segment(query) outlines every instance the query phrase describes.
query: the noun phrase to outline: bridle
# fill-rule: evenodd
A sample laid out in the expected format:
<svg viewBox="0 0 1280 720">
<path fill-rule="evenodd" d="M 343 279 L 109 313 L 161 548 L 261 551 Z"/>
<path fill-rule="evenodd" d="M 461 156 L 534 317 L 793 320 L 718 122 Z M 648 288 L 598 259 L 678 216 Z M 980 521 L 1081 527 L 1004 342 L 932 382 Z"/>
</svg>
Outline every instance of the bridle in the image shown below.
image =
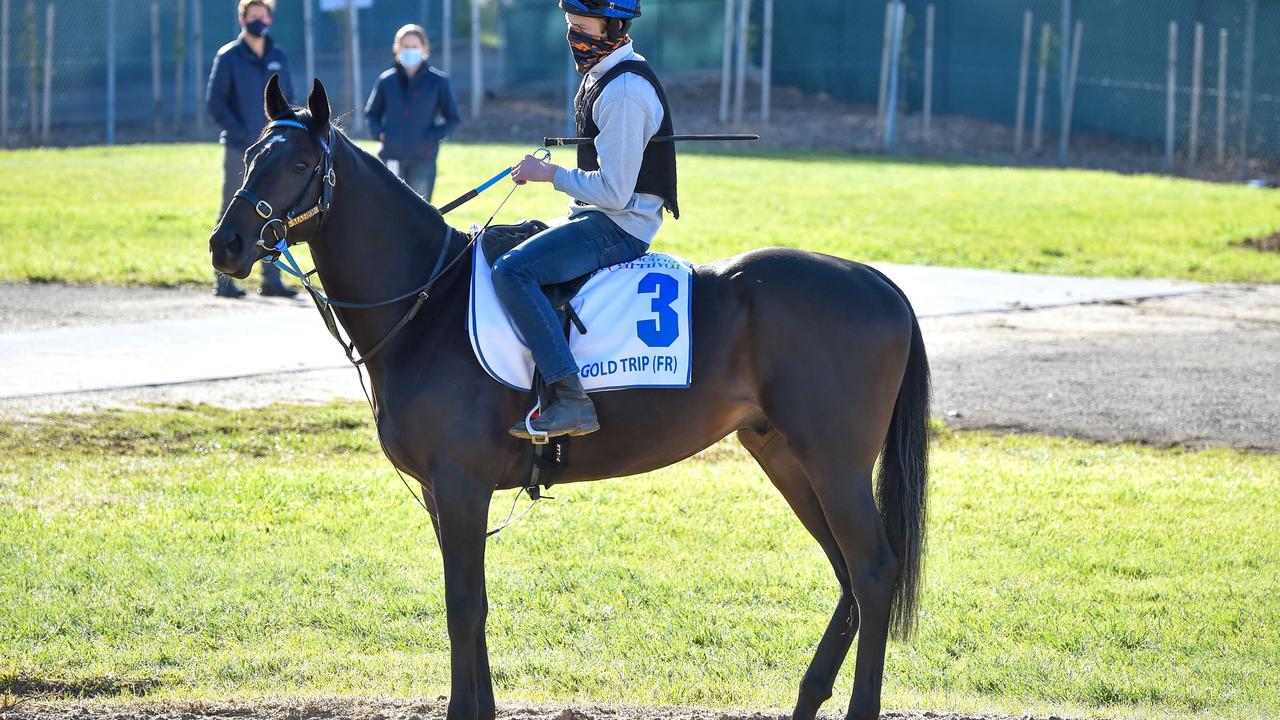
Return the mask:
<svg viewBox="0 0 1280 720">
<path fill-rule="evenodd" d="M 335 145 L 335 130 L 330 125 L 327 139 L 320 140 L 323 153 L 298 199 L 283 217 L 278 217 L 270 203 L 258 197 L 243 186 L 233 195 L 232 204 L 237 199 L 249 203 L 264 223 L 260 229 L 257 245 L 263 252 L 260 261 L 274 264 L 284 272 L 299 279 L 317 307 L 329 332 L 342 347 L 349 361 L 357 367 L 364 364 L 391 341 L 418 313 L 428 298 L 431 288 L 466 255 L 478 237 L 478 232 L 450 262 L 444 263 L 455 231 L 448 225 L 439 255 L 427 281 L 414 289 L 385 300 L 369 303 L 344 302 L 327 297 L 312 285 L 311 278 L 317 271 L 303 272 L 290 250 L 291 245 L 306 243 L 305 239 L 289 242 L 288 230 L 314 218 L 320 225 L 331 205 L 336 176 L 333 166 L 333 152 Z M 357 358 L 354 341 L 344 340 L 338 329 L 332 308 L 353 309 L 372 309 L 396 303 L 417 295 L 417 300 L 389 332 L 367 352 Z M 267 124 L 265 131 L 288 126 L 311 132 L 307 126 L 297 120 L 281 119 Z M 315 205 L 304 211 L 302 209 L 316 180 L 320 181 L 320 192 Z"/>
<path fill-rule="evenodd" d="M 333 167 L 334 128 L 330 125 L 327 139 L 319 139 L 323 153 L 293 207 L 282 217 L 276 217 L 275 211 L 270 203 L 258 197 L 243 186 L 234 193 L 231 203 L 238 199 L 248 202 L 264 222 L 260 230 L 257 246 L 267 252 L 261 259 L 276 262 L 282 253 L 277 250 L 278 243 L 287 242 L 288 230 L 314 217 L 321 216 L 329 209 L 333 191 L 336 186 L 336 177 Z M 297 120 L 281 119 L 268 123 L 263 132 L 282 127 L 291 127 L 310 131 L 307 126 Z M 316 180 L 321 181 L 321 190 L 316 204 L 306 211 L 299 213 Z M 272 236 L 270 242 L 267 237 L 269 232 Z"/>
</svg>

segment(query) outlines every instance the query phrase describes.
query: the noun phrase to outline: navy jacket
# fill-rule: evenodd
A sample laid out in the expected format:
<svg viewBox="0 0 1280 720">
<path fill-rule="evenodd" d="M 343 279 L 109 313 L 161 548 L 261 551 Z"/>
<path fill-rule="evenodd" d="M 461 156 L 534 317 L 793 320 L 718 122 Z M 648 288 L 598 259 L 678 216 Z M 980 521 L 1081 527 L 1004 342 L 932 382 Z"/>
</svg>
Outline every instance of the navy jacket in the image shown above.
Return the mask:
<svg viewBox="0 0 1280 720">
<path fill-rule="evenodd" d="M 251 50 L 242 36 L 220 48 L 213 62 L 206 92 L 206 105 L 213 119 L 222 129 L 219 141 L 232 148 L 245 149 L 257 138 L 266 123 L 264 111 L 264 90 L 272 74 L 280 74 L 280 86 L 285 97 L 292 101 L 293 89 L 285 53 L 267 36 L 264 55 L 260 58 Z"/>
<path fill-rule="evenodd" d="M 381 74 L 375 84 L 365 109 L 368 126 L 374 140 L 384 133 L 385 141 L 379 154 L 383 160 L 391 159 L 406 162 L 435 161 L 439 145 L 454 129 L 460 121 L 457 105 L 447 76 L 437 69 L 424 65 L 411 78 L 397 62 L 393 67 Z"/>
</svg>

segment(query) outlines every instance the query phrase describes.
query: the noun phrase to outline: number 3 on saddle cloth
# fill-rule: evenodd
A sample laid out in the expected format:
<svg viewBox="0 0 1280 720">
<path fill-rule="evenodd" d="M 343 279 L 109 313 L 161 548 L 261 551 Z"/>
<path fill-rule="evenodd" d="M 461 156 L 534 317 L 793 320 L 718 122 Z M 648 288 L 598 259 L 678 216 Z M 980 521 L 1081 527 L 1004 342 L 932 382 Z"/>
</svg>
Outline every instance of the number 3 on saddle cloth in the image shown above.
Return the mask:
<svg viewBox="0 0 1280 720">
<path fill-rule="evenodd" d="M 563 320 L 584 388 L 589 392 L 638 388 L 688 388 L 691 380 L 691 301 L 692 265 L 684 260 L 664 253 L 649 253 L 636 260 L 605 268 L 571 282 L 542 288 Z M 528 221 L 516 226 L 494 226 L 486 230 L 475 256 L 468 317 L 469 334 L 476 357 L 490 376 L 514 390 L 532 391 L 537 386 L 532 356 L 499 300 L 492 285 L 491 267 L 502 255 L 532 235 L 548 227 L 539 221 Z M 565 312 L 571 308 L 576 320 L 570 323 Z"/>
</svg>

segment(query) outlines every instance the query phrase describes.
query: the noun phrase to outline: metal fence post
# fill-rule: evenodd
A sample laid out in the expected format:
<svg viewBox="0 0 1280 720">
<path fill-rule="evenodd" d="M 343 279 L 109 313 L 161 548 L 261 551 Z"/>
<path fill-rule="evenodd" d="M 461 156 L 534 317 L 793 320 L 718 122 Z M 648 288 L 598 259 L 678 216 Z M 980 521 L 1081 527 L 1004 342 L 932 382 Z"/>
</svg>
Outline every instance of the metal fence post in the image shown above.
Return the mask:
<svg viewBox="0 0 1280 720">
<path fill-rule="evenodd" d="M 1226 125 L 1227 75 L 1228 53 L 1228 31 L 1221 27 L 1219 35 L 1219 49 L 1217 95 L 1217 113 L 1216 144 L 1217 162 L 1220 166 L 1225 163 L 1226 151 L 1225 129 Z"/>
<path fill-rule="evenodd" d="M 193 99 L 193 110 L 196 129 L 198 136 L 204 136 L 206 111 L 203 107 L 203 89 L 207 79 L 203 75 L 203 53 L 202 4 L 201 0 L 192 0 L 191 8 L 192 44 L 193 49 L 192 54 L 193 75 L 192 79 Z"/>
<path fill-rule="evenodd" d="M 935 24 L 936 7 L 931 2 L 926 9 L 926 33 L 924 83 L 923 114 L 923 141 L 928 144 L 931 140 L 934 64 Z"/>
<path fill-rule="evenodd" d="M 905 16 L 905 3 L 899 0 L 895 4 L 894 11 L 888 91 L 886 101 L 886 125 L 884 151 L 889 154 L 895 154 L 897 147 L 898 86 L 900 74 L 900 56 Z"/>
<path fill-rule="evenodd" d="M 29 120 L 28 127 L 28 141 L 34 143 L 38 136 L 39 120 L 39 102 L 37 77 L 39 58 L 38 20 L 34 0 L 28 0 L 25 10 L 26 27 L 25 32 L 25 39 L 27 46 L 28 65 L 27 80 Z"/>
<path fill-rule="evenodd" d="M 735 10 L 734 0 L 725 0 L 725 12 L 724 17 L 721 78 L 719 120 L 721 124 L 727 123 L 729 119 L 731 80 L 732 76 L 733 42 L 733 30 Z"/>
<path fill-rule="evenodd" d="M 1059 127 L 1059 140 L 1058 163 L 1059 167 L 1066 167 L 1068 160 L 1068 140 L 1064 131 L 1068 122 L 1065 116 L 1068 99 L 1070 80 L 1069 76 L 1071 41 L 1071 30 L 1072 8 L 1071 0 L 1062 0 L 1062 18 L 1061 22 L 1062 44 L 1060 51 L 1060 98 L 1063 117 Z"/>
<path fill-rule="evenodd" d="M 745 98 L 745 78 L 747 66 L 747 42 L 751 0 L 738 0 L 738 16 L 736 48 L 736 74 L 734 86 L 733 121 L 735 125 L 742 124 Z"/>
<path fill-rule="evenodd" d="M 362 131 L 364 124 L 364 116 L 362 111 L 364 103 L 361 74 L 361 50 L 359 32 L 359 13 L 357 0 L 348 0 L 348 21 L 350 30 L 351 46 L 351 62 L 353 97 L 353 126 L 356 132 Z"/>
<path fill-rule="evenodd" d="M 763 37 L 761 83 L 761 122 L 765 124 L 769 123 L 771 106 L 771 86 L 773 43 L 773 22 L 774 0 L 764 0 L 763 11 Z"/>
<path fill-rule="evenodd" d="M 481 51 L 480 4 L 481 0 L 470 0 L 470 12 L 471 26 L 470 30 L 471 62 L 471 84 L 470 109 L 471 119 L 478 119 L 480 115 L 483 89 L 482 84 Z"/>
<path fill-rule="evenodd" d="M 1194 38 L 1190 119 L 1188 156 L 1189 164 L 1194 167 L 1198 161 L 1200 138 L 1200 121 L 1202 93 L 1204 39 L 1204 28 L 1203 23 L 1197 22 L 1194 29 Z"/>
<path fill-rule="evenodd" d="M 1241 116 L 1241 140 L 1242 180 L 1249 179 L 1250 166 L 1249 155 L 1250 157 L 1249 139 L 1254 86 L 1254 67 L 1256 42 L 1257 0 L 1247 0 L 1246 24 L 1244 42 L 1243 94 Z"/>
<path fill-rule="evenodd" d="M 1031 9 L 1026 9 L 1024 15 L 1022 42 L 1020 58 L 1015 129 L 1015 153 L 1021 153 L 1023 149 L 1028 85 L 1029 68 L 1033 15 Z"/>
<path fill-rule="evenodd" d="M 1174 163 L 1175 146 L 1176 102 L 1178 25 L 1176 21 L 1170 21 L 1169 26 L 1167 82 L 1166 107 L 1166 129 L 1165 170 L 1171 170 Z"/>
<path fill-rule="evenodd" d="M 1069 87 L 1066 107 L 1064 113 L 1064 125 L 1062 133 L 1069 154 L 1069 150 L 1074 112 L 1075 93 L 1077 84 L 1083 31 L 1083 21 L 1076 20 L 1072 41 L 1071 62 L 1069 72 Z"/>
<path fill-rule="evenodd" d="M 314 0 L 302 0 L 303 6 L 304 38 L 305 64 L 305 78 L 304 91 L 308 88 L 316 77 L 315 68 L 314 29 Z"/>
<path fill-rule="evenodd" d="M 452 70 L 453 21 L 452 14 L 452 0 L 442 0 L 442 32 L 443 54 L 443 71 L 447 74 L 451 74 Z"/>
<path fill-rule="evenodd" d="M 174 37 L 175 43 L 174 66 L 173 107 L 173 127 L 175 131 L 181 127 L 182 121 L 186 87 L 185 76 L 188 48 L 186 33 L 186 13 L 187 3 L 178 1 L 175 8 L 175 26 Z"/>
<path fill-rule="evenodd" d="M 9 22 L 10 0 L 0 0 L 0 143 L 7 143 L 9 139 L 9 106 L 10 102 L 9 83 Z"/>
<path fill-rule="evenodd" d="M 1037 87 L 1033 125 L 1032 151 L 1038 155 L 1043 149 L 1043 133 L 1048 73 L 1048 68 L 1051 56 L 1051 49 L 1050 45 L 1052 29 L 1050 23 L 1045 22 L 1042 27 L 1038 66 Z"/>
<path fill-rule="evenodd" d="M 153 120 L 153 133 L 158 134 L 160 130 L 160 117 L 162 101 L 162 89 L 160 43 L 160 8 L 158 0 L 152 0 L 151 7 L 151 71 L 153 108 L 152 112 Z"/>
<path fill-rule="evenodd" d="M 53 53 L 55 14 L 55 6 L 51 3 L 46 6 L 45 31 L 45 44 L 43 78 L 43 96 L 41 126 L 41 137 L 43 145 L 48 145 L 50 141 L 51 125 L 51 98 L 53 67 Z"/>
<path fill-rule="evenodd" d="M 116 54 L 115 50 L 116 40 L 116 0 L 108 0 L 107 5 L 106 49 L 107 77 L 106 140 L 106 145 L 113 145 L 115 141 L 116 107 Z"/>
<path fill-rule="evenodd" d="M 882 47 L 882 52 L 878 92 L 877 115 L 877 143 L 883 143 L 885 138 L 886 105 L 889 81 L 889 71 L 895 4 L 895 0 L 889 0 L 885 6 L 885 18 Z"/>
</svg>

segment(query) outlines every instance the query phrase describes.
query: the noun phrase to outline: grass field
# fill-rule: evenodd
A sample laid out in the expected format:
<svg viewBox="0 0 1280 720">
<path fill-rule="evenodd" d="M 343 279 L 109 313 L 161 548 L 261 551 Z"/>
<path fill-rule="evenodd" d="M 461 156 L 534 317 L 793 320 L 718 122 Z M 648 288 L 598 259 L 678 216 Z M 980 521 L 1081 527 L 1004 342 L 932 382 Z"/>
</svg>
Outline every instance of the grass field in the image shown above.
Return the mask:
<svg viewBox="0 0 1280 720">
<path fill-rule="evenodd" d="M 1019 169 L 887 160 L 839 155 L 773 153 L 760 157 L 685 154 L 679 167 L 683 220 L 666 224 L 658 246 L 699 262 L 766 245 L 799 246 L 865 261 L 887 261 L 1064 274 L 1182 278 L 1206 281 L 1280 281 L 1280 255 L 1234 247 L 1242 239 L 1266 236 L 1280 229 L 1280 192 L 1151 176 L 1126 177 L 1104 172 Z M 210 144 L 0 152 L 0 279 L 163 285 L 208 282 L 207 242 L 219 201 L 220 149 Z M 436 198 L 443 203 L 517 159 L 526 149 L 513 146 L 459 145 L 444 149 Z M 544 185 L 519 191 L 499 220 L 562 215 L 566 201 Z M 449 218 L 459 228 L 484 219 L 501 198 L 493 191 Z"/>
<path fill-rule="evenodd" d="M 37 426 L 0 424 L 0 692 L 36 685 L 108 695 L 122 690 L 159 697 L 212 698 L 307 694 L 433 696 L 448 689 L 446 633 L 438 552 L 427 522 L 380 456 L 361 405 L 232 412 L 196 407 L 72 418 Z M 932 536 L 920 634 L 913 645 L 892 645 L 887 666 L 886 708 L 957 709 L 1147 717 L 1277 717 L 1280 707 L 1280 458 L 1220 451 L 1180 452 L 1019 436 L 943 435 L 938 441 L 933 473 Z M 488 567 L 492 608 L 488 622 L 495 680 L 501 698 L 786 709 L 835 601 L 834 582 L 818 550 L 743 451 L 723 445 L 685 464 L 637 479 L 555 488 L 555 497 L 489 544 Z M 839 713 L 851 687 L 851 662 L 842 673 L 831 710 Z M 509 494 L 495 503 L 495 519 L 505 512 Z"/>
</svg>

